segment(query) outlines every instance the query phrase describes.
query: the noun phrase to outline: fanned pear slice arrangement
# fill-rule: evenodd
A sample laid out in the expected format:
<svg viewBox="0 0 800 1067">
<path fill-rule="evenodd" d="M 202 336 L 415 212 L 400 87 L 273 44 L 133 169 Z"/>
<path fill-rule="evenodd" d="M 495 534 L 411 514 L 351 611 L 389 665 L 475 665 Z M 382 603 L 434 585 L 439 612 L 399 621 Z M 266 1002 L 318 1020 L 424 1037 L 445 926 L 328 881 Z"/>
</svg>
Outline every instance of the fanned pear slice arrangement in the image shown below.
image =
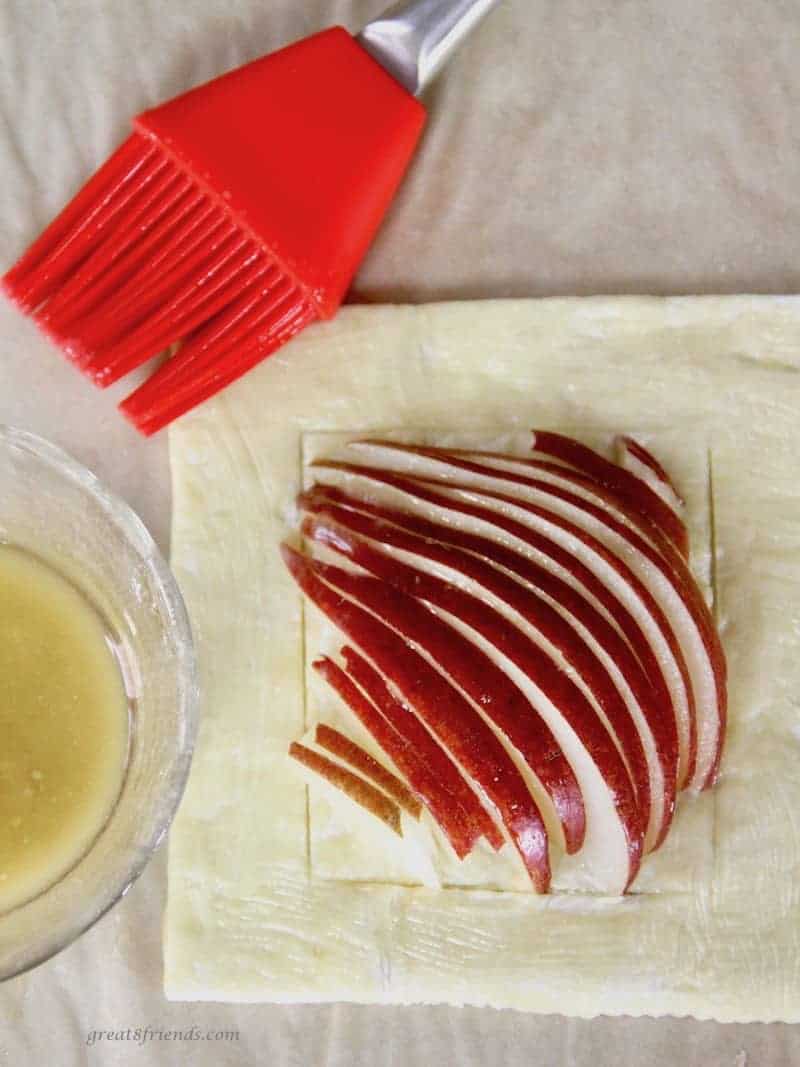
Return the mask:
<svg viewBox="0 0 800 1067">
<path fill-rule="evenodd" d="M 636 877 L 644 855 L 660 847 L 669 832 L 679 791 L 709 789 L 718 775 L 726 724 L 726 663 L 714 619 L 688 564 L 689 546 L 681 495 L 657 459 L 630 436 L 615 441 L 617 463 L 570 437 L 535 431 L 530 455 L 435 447 L 378 439 L 352 441 L 341 458 L 316 461 L 314 485 L 299 497 L 306 550 L 283 545 L 284 562 L 301 589 L 343 636 L 339 657 L 323 656 L 313 665 L 383 754 L 380 762 L 341 732 L 321 723 L 308 743 L 292 745 L 291 755 L 397 832 L 424 811 L 460 861 L 483 839 L 492 851 L 513 847 L 535 892 L 547 893 L 558 856 L 577 855 L 595 892 L 624 893 Z"/>
</svg>

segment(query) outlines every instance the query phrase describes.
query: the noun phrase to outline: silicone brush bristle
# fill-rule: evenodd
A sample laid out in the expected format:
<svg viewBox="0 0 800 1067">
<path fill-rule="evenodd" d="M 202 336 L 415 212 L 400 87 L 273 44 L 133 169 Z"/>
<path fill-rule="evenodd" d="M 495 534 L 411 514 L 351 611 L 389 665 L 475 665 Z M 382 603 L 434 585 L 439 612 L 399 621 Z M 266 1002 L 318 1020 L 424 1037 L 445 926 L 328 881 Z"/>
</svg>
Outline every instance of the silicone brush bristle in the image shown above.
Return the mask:
<svg viewBox="0 0 800 1067">
<path fill-rule="evenodd" d="M 424 107 L 342 28 L 332 27 L 240 67 L 135 117 L 134 131 L 3 279 L 5 290 L 95 384 L 106 387 L 166 349 L 175 353 L 121 405 L 125 415 L 144 433 L 154 432 L 239 377 L 313 321 L 334 316 L 406 170 L 424 123 Z"/>
<path fill-rule="evenodd" d="M 234 381 L 287 342 L 317 317 L 315 310 L 303 296 L 299 289 L 276 271 L 264 284 L 248 291 L 189 339 L 172 358 L 168 360 L 120 405 L 121 412 L 143 433 L 149 436 Z"/>
<path fill-rule="evenodd" d="M 151 139 L 134 132 L 2 280 L 6 291 L 98 386 L 106 387 L 176 342 L 184 342 L 179 351 L 122 404 L 123 413 L 144 433 L 153 433 L 248 370 L 316 317 L 312 302 L 269 253 Z"/>
</svg>

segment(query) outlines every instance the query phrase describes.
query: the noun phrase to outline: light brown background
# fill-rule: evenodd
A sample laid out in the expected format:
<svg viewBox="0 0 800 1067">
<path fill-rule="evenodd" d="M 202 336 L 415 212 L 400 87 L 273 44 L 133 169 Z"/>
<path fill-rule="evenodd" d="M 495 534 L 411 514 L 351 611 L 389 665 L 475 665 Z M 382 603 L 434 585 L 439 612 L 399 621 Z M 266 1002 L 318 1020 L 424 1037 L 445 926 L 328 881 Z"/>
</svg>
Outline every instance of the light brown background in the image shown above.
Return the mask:
<svg viewBox="0 0 800 1067">
<path fill-rule="evenodd" d="M 419 159 L 355 286 L 354 298 L 373 301 L 592 293 L 795 292 L 800 281 L 800 5 L 790 0 L 615 0 L 504 0 L 428 96 L 432 117 Z M 41 969 L 0 987 L 0 1063 L 192 1065 L 284 1065 L 505 1064 L 550 1067 L 674 1064 L 743 1067 L 800 1064 L 800 1029 L 780 1025 L 722 1026 L 685 1020 L 572 1020 L 466 1009 L 236 1006 L 166 1003 L 161 992 L 160 926 L 166 868 L 162 854 L 123 903 L 82 940 Z M 0 269 L 4 269 L 126 131 L 127 118 L 138 110 L 296 37 L 338 21 L 354 29 L 384 6 L 376 0 L 0 0 Z M 0 304 L 0 419 L 45 434 L 86 462 L 136 507 L 166 550 L 169 519 L 166 440 L 140 441 L 114 413 L 114 396 L 94 392 L 6 304 Z M 239 1029 L 238 1043 L 85 1045 L 90 1029 L 157 1028 Z"/>
</svg>

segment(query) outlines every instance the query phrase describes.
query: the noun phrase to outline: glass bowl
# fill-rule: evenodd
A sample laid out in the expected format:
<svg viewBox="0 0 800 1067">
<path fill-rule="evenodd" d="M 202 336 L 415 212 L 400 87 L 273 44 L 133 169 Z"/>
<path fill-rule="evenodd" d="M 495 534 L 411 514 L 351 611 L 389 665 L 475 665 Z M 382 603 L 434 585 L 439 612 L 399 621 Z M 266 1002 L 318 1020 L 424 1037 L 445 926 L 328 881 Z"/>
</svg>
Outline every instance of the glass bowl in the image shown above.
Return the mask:
<svg viewBox="0 0 800 1067">
<path fill-rule="evenodd" d="M 48 563 L 78 587 L 103 618 L 118 657 L 128 696 L 130 715 L 129 751 L 124 777 L 115 806 L 90 848 L 63 877 L 30 901 L 0 915 L 0 981 L 47 960 L 90 927 L 130 888 L 164 837 L 180 801 L 189 770 L 198 717 L 198 692 L 194 651 L 187 613 L 172 573 L 142 522 L 123 501 L 107 491 L 93 474 L 56 447 L 30 433 L 0 426 L 0 541 L 15 545 Z"/>
</svg>

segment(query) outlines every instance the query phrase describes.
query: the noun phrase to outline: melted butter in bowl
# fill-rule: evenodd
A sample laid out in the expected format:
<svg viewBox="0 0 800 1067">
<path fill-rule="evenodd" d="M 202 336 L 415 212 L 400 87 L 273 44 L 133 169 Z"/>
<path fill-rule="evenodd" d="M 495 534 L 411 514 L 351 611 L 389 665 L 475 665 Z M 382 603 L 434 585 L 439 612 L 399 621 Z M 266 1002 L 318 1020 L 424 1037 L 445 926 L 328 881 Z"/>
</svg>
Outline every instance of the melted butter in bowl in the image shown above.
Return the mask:
<svg viewBox="0 0 800 1067">
<path fill-rule="evenodd" d="M 167 564 L 143 524 L 127 504 L 105 488 L 91 472 L 51 444 L 24 431 L 0 426 L 0 982 L 45 961 L 89 928 L 128 891 L 166 835 L 188 775 L 198 716 L 198 686 L 191 631 L 182 598 Z"/>
<path fill-rule="evenodd" d="M 122 676 L 104 620 L 77 588 L 39 558 L 9 545 L 0 545 L 0 912 L 5 912 L 33 898 L 64 875 L 88 850 L 113 810 L 123 781 L 129 739 L 129 708 Z"/>
</svg>

